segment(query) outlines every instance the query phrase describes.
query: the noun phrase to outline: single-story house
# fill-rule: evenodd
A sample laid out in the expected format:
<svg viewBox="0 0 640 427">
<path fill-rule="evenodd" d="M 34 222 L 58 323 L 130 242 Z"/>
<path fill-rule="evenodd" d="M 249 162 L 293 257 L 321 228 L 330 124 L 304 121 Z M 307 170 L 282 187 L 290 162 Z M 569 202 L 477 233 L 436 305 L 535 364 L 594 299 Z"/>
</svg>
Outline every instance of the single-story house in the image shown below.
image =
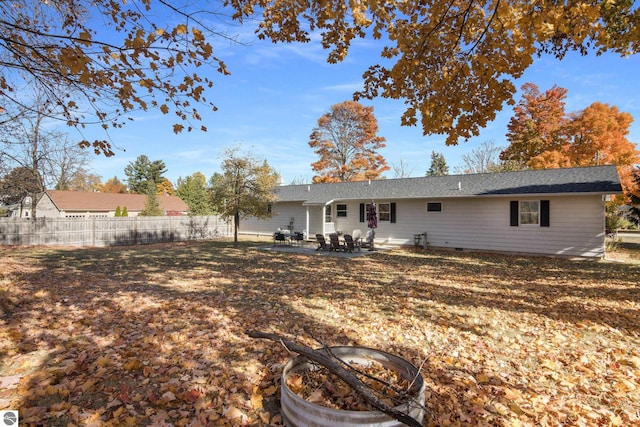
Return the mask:
<svg viewBox="0 0 640 427">
<path fill-rule="evenodd" d="M 126 207 L 130 217 L 137 216 L 140 211 L 144 210 L 147 199 L 147 195 L 133 194 L 109 193 L 51 190 L 46 190 L 37 201 L 36 212 L 37 217 L 113 217 L 118 207 L 122 210 Z M 176 196 L 158 195 L 158 200 L 164 215 L 187 215 L 189 208 L 183 200 Z M 27 217 L 31 214 L 30 209 L 23 209 L 22 216 Z M 19 215 L 19 210 L 15 214 Z"/>
<path fill-rule="evenodd" d="M 305 232 L 308 238 L 313 239 L 316 233 L 326 234 L 337 231 L 350 235 L 357 228 L 366 233 L 368 205 L 372 202 L 376 203 L 378 220 L 375 236 L 375 244 L 413 245 L 421 233 L 423 246 L 425 233 L 428 246 L 461 250 L 475 250 L 583 257 L 603 257 L 605 252 L 605 203 L 612 195 L 621 193 L 622 189 L 616 166 L 604 166 L 441 176 L 333 183 L 279 186 L 274 188 L 279 200 L 272 205 L 273 216 L 269 219 L 244 218 L 240 224 L 241 233 L 263 235 L 272 233 L 279 228 Z"/>
</svg>

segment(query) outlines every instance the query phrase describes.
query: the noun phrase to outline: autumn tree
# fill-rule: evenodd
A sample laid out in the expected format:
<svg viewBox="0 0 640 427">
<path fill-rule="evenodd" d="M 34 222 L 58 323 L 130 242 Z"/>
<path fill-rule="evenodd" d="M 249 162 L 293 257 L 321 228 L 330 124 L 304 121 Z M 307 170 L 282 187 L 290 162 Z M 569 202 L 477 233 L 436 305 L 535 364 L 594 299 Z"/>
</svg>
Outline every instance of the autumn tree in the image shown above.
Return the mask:
<svg viewBox="0 0 640 427">
<path fill-rule="evenodd" d="M 446 160 L 443 154 L 432 151 L 431 156 L 431 163 L 430 168 L 426 171 L 426 176 L 441 176 L 449 174 L 449 168 L 447 164 L 446 165 Z"/>
<path fill-rule="evenodd" d="M 191 215 L 208 215 L 212 214 L 211 197 L 206 178 L 202 173 L 197 172 L 185 178 L 179 177 L 177 181 L 177 186 L 176 193 L 189 207 L 189 211 Z"/>
<path fill-rule="evenodd" d="M 201 119 L 196 105 L 204 105 L 215 110 L 215 106 L 206 99 L 205 92 L 213 83 L 210 72 L 195 73 L 199 69 L 215 70 L 222 75 L 229 74 L 224 63 L 213 55 L 212 39 L 231 39 L 211 26 L 218 5 L 210 5 L 209 10 L 201 3 L 197 8 L 187 1 L 170 2 L 160 1 L 123 2 L 118 0 L 75 1 L 69 0 L 29 1 L 2 2 L 0 25 L 0 63 L 4 71 L 0 77 L 2 104 L 22 105 L 19 94 L 27 79 L 48 94 L 50 102 L 62 107 L 54 117 L 80 129 L 96 121 L 105 128 L 122 127 L 135 111 L 155 109 L 165 114 L 172 112 L 176 115 L 178 123 L 173 124 L 173 131 L 191 130 L 190 121 Z M 113 155 L 111 144 L 107 140 L 83 141 L 83 144 L 107 155 Z"/>
<path fill-rule="evenodd" d="M 313 178 L 313 182 L 330 182 L 353 181 L 378 178 L 381 173 L 389 169 L 383 156 L 376 151 L 384 147 L 385 138 L 377 136 L 378 128 L 377 121 L 373 113 L 373 107 L 367 107 L 355 101 L 346 101 L 332 106 L 330 111 L 318 119 L 318 126 L 314 128 L 310 138 L 309 145 L 321 159 L 311 164 L 313 170 L 320 173 Z"/>
<path fill-rule="evenodd" d="M 514 116 L 509 120 L 507 138 L 509 145 L 500 155 L 500 160 L 513 162 L 523 168 L 527 167 L 532 160 L 540 156 L 556 159 L 556 167 L 569 165 L 568 160 L 563 165 L 561 159 L 567 156 L 567 144 L 566 125 L 568 121 L 565 111 L 565 101 L 567 90 L 556 86 L 542 93 L 534 83 L 527 83 L 522 86 L 522 98 L 514 110 Z"/>
<path fill-rule="evenodd" d="M 617 107 L 606 104 L 595 102 L 585 109 L 570 115 L 570 121 L 568 125 L 568 132 L 570 140 L 569 156 L 572 166 L 585 166 L 603 164 L 632 165 L 639 160 L 635 144 L 627 140 L 633 118 L 629 113 L 621 112 Z"/>
<path fill-rule="evenodd" d="M 363 74 L 364 88 L 353 95 L 358 99 L 385 98 L 404 100 L 408 107 L 400 119 L 403 126 L 421 123 L 424 134 L 447 134 L 447 145 L 476 135 L 506 103 L 513 104 L 514 83 L 540 54 L 549 54 L 561 59 L 570 51 L 601 54 L 608 51 L 625 56 L 640 51 L 639 5 L 631 0 L 611 2 L 525 2 L 512 0 L 468 2 L 462 0 L 409 2 L 400 0 L 327 3 L 323 0 L 310 0 L 306 2 L 242 0 L 210 4 L 182 0 L 126 2 L 114 0 L 79 1 L 63 0 L 36 1 L 20 0 L 2 3 L 0 58 L 4 69 L 12 71 L 0 77 L 0 90 L 6 102 L 20 103 L 16 95 L 23 85 L 22 76 L 30 76 L 35 83 L 48 89 L 63 85 L 72 90 L 52 101 L 65 107 L 60 116 L 69 125 L 81 127 L 95 120 L 105 127 L 122 126 L 135 110 L 157 109 L 165 114 L 173 112 L 179 121 L 172 126 L 177 133 L 202 117 L 196 107 L 201 104 L 216 109 L 206 96 L 214 81 L 203 67 L 228 75 L 226 65 L 214 55 L 213 40 L 231 39 L 211 23 L 228 12 L 236 22 L 257 22 L 257 37 L 275 42 L 311 42 L 311 33 L 321 34 L 320 44 L 329 51 L 327 61 L 332 64 L 345 59 L 355 38 L 373 38 L 380 46 L 380 55 Z M 114 154 L 108 141 L 85 141 L 99 152 Z"/>
<path fill-rule="evenodd" d="M 605 164 L 617 164 L 627 202 L 631 194 L 638 191 L 631 176 L 633 165 L 640 162 L 640 153 L 633 142 L 628 141 L 629 128 L 634 119 L 630 114 L 619 111 L 617 107 L 595 102 L 583 110 L 568 114 L 564 112 L 564 104 L 562 100 L 566 95 L 566 89 L 555 87 L 544 94 L 540 93 L 534 84 L 526 84 L 523 88 L 524 92 L 523 99 L 515 110 L 515 114 L 510 122 L 507 137 L 511 144 L 501 153 L 501 159 L 516 162 L 519 166 L 536 169 L 566 167 L 574 167 Z M 618 200 L 619 205 L 625 200 Z"/>
<path fill-rule="evenodd" d="M 240 152 L 239 148 L 230 148 L 225 151 L 225 157 L 221 165 L 222 173 L 212 177 L 213 189 L 212 187 L 213 200 L 219 214 L 227 218 L 233 218 L 234 224 L 234 246 L 237 246 L 241 219 L 249 216 L 257 218 L 269 218 L 272 214 L 270 206 L 276 199 L 273 189 L 277 183 L 280 176 L 265 162 L 259 162 L 248 154 Z"/>
<path fill-rule="evenodd" d="M 117 193 L 124 194 L 128 193 L 127 187 L 123 182 L 119 180 L 117 176 L 113 176 L 115 177 L 108 179 L 105 183 L 100 189 L 101 192 L 108 193 Z"/>
<path fill-rule="evenodd" d="M 148 194 L 149 188 L 151 182 L 157 194 L 157 185 L 161 183 L 166 179 L 163 175 L 167 170 L 165 163 L 161 160 L 152 161 L 145 155 L 139 155 L 134 162 L 130 162 L 124 169 L 130 192 L 138 194 Z"/>
<path fill-rule="evenodd" d="M 312 0 L 302 4 L 285 1 L 261 3 L 259 9 L 252 0 L 234 3 L 238 16 L 250 16 L 257 11 L 262 14 L 258 36 L 278 42 L 311 42 L 311 32 L 321 35 L 322 46 L 329 50 L 328 62 L 335 63 L 347 58 L 353 39 L 370 37 L 380 41 L 380 58 L 364 72 L 364 88 L 356 93 L 356 99 L 369 99 L 379 96 L 394 99 L 403 99 L 408 106 L 401 119 L 402 125 L 415 125 L 420 121 L 425 134 L 446 134 L 448 146 L 478 134 L 480 129 L 493 119 L 505 103 L 513 104 L 514 83 L 540 54 L 550 54 L 562 59 L 569 50 L 582 53 L 611 51 L 623 56 L 640 51 L 640 15 L 637 2 L 626 0 L 615 2 L 558 2 L 488 1 L 472 2 L 457 0 L 444 2 L 433 0 L 414 2 L 400 0 L 349 2 L 331 2 Z"/>
<path fill-rule="evenodd" d="M 156 183 L 156 194 L 170 195 L 174 195 L 175 193 L 174 187 L 170 180 L 166 178 L 162 177 L 164 178 L 158 183 Z"/>
<path fill-rule="evenodd" d="M 101 177 L 95 173 L 82 171 L 80 172 L 74 173 L 73 177 L 68 181 L 67 185 L 67 189 L 71 191 L 80 191 L 87 192 L 100 191 L 103 185 L 101 181 Z"/>
</svg>

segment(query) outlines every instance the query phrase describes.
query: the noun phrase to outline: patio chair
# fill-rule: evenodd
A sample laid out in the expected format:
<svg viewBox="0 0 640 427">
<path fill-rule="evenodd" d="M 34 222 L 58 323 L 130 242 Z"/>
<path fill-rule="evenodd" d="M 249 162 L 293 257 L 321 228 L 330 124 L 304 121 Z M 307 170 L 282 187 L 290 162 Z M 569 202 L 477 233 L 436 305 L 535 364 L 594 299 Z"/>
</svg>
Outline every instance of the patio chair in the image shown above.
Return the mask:
<svg viewBox="0 0 640 427">
<path fill-rule="evenodd" d="M 375 234 L 376 233 L 372 230 L 368 230 L 366 234 L 364 239 L 361 242 L 361 247 L 364 248 L 369 248 L 369 250 L 373 250 Z"/>
<path fill-rule="evenodd" d="M 282 245 L 286 244 L 287 238 L 287 237 L 284 233 L 280 231 L 276 231 L 274 234 L 274 246 L 277 245 Z"/>
<path fill-rule="evenodd" d="M 293 244 L 302 245 L 303 239 L 304 241 L 304 233 L 302 232 L 295 232 L 291 234 L 290 238 L 291 244 Z"/>
<path fill-rule="evenodd" d="M 332 233 L 329 235 L 330 241 L 330 250 L 333 251 L 344 251 L 345 249 L 345 245 L 340 243 L 338 234 L 336 233 Z"/>
<path fill-rule="evenodd" d="M 317 246 L 316 251 L 321 250 L 328 250 L 329 248 L 328 246 L 325 238 L 324 235 L 320 234 L 316 234 L 316 239 L 318 243 L 318 248 Z"/>
<path fill-rule="evenodd" d="M 352 236 L 348 234 L 346 234 L 343 236 L 345 244 L 344 246 L 344 250 L 349 252 L 353 252 L 355 248 L 355 244 L 354 240 Z"/>
<path fill-rule="evenodd" d="M 362 233 L 360 229 L 354 229 L 352 235 L 355 247 L 360 251 L 361 247 L 362 239 Z"/>
</svg>

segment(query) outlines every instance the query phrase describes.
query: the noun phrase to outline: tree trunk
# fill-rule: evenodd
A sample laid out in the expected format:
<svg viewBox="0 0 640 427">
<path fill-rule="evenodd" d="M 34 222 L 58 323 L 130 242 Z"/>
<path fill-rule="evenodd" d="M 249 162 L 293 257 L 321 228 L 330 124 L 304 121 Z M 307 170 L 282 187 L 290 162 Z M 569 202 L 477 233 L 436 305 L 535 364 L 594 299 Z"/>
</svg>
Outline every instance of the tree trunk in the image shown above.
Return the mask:
<svg viewBox="0 0 640 427">
<path fill-rule="evenodd" d="M 239 227 L 240 215 L 239 211 L 236 210 L 235 214 L 234 215 L 234 247 L 238 248 L 238 233 Z"/>
</svg>

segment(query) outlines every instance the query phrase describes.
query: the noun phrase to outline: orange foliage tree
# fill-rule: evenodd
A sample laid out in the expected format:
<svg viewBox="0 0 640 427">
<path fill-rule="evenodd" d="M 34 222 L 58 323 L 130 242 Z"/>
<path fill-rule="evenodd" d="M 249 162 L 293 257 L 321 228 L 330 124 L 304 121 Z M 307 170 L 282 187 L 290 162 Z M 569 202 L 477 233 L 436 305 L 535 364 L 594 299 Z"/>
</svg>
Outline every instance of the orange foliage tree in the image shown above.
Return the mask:
<svg viewBox="0 0 640 427">
<path fill-rule="evenodd" d="M 565 108 L 566 89 L 555 86 L 542 94 L 534 83 L 527 83 L 522 86 L 523 93 L 522 99 L 514 109 L 514 114 L 508 125 L 508 132 L 506 136 L 510 144 L 500 155 L 500 160 L 509 161 L 521 167 L 535 167 L 531 162 L 537 158 L 536 162 L 542 159 L 546 162 L 553 163 L 554 167 L 569 166 L 564 160 L 566 156 L 567 143 L 565 127 L 568 120 L 565 113 Z"/>
<path fill-rule="evenodd" d="M 378 128 L 377 121 L 373 113 L 373 107 L 367 107 L 355 101 L 346 101 L 332 106 L 330 111 L 318 119 L 318 125 L 311 134 L 309 144 L 321 158 L 311 164 L 313 170 L 320 173 L 313 178 L 313 182 L 330 182 L 353 181 L 378 178 L 381 173 L 389 169 L 383 156 L 377 153 L 378 149 L 385 147 L 385 137 L 377 136 Z"/>
<path fill-rule="evenodd" d="M 119 193 L 123 194 L 128 193 L 127 186 L 115 176 L 107 180 L 101 188 L 100 191 L 104 193 Z"/>
<path fill-rule="evenodd" d="M 617 165 L 627 202 L 631 194 L 637 193 L 638 189 L 632 175 L 634 164 L 640 163 L 640 154 L 635 144 L 627 139 L 633 118 L 629 113 L 621 112 L 617 107 L 602 103 L 596 102 L 581 111 L 565 114 L 563 100 L 566 95 L 566 89 L 555 87 L 542 94 L 534 84 L 528 83 L 523 86 L 523 98 L 514 110 L 515 113 L 509 124 L 507 138 L 510 144 L 501 154 L 501 159 L 505 161 L 515 161 L 520 167 L 537 169 L 588 166 L 610 164 Z"/>
<path fill-rule="evenodd" d="M 19 91 L 25 84 L 23 76 L 46 89 L 64 86 L 66 94 L 51 101 L 65 108 L 61 118 L 74 127 L 97 122 L 106 128 L 123 125 L 134 111 L 153 109 L 177 115 L 178 123 L 172 123 L 174 132 L 193 128 L 189 121 L 201 119 L 198 105 L 216 108 L 207 98 L 217 74 L 229 74 L 224 62 L 214 55 L 213 40 L 232 40 L 222 28 L 216 28 L 217 19 L 230 17 L 237 22 L 258 22 L 257 36 L 275 42 L 310 42 L 318 33 L 330 64 L 344 60 L 354 39 L 369 38 L 379 45 L 380 57 L 364 65 L 363 88 L 355 94 L 356 99 L 371 99 L 378 96 L 406 101 L 407 108 L 401 118 L 402 125 L 421 125 L 425 134 L 447 134 L 447 145 L 475 136 L 507 103 L 513 105 L 514 83 L 540 54 L 549 54 L 561 58 L 569 51 L 630 55 L 640 52 L 640 10 L 633 0 L 609 1 L 547 1 L 488 0 L 471 2 L 464 0 L 384 1 L 268 0 L 194 1 L 51 0 L 45 1 L 15 0 L 0 3 L 0 62 L 5 72 L 0 75 L 0 110 L 3 102 L 20 104 Z M 113 154 L 110 144 L 105 141 L 84 142 L 102 153 Z"/>
</svg>

